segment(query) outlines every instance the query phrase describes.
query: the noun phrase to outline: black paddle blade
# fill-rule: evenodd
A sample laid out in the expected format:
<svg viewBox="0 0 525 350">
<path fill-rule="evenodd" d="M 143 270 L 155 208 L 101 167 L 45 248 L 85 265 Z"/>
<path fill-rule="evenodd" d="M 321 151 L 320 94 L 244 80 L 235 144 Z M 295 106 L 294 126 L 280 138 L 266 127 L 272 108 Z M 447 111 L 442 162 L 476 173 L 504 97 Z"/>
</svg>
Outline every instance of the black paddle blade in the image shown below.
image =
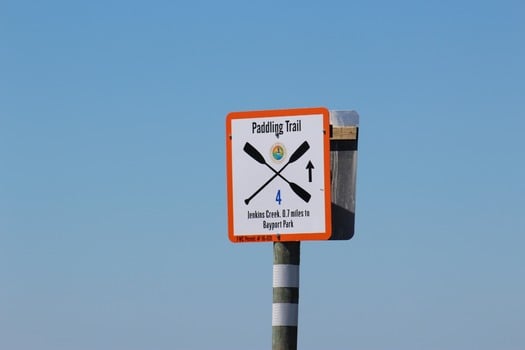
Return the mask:
<svg viewBox="0 0 525 350">
<path fill-rule="evenodd" d="M 243 149 L 243 150 L 255 160 L 260 163 L 262 164 L 266 164 L 266 162 L 262 154 L 250 144 L 247 141 Z"/>
<path fill-rule="evenodd" d="M 307 141 L 304 141 L 299 147 L 291 156 L 289 160 L 289 163 L 295 162 L 297 160 L 307 151 L 310 147 Z"/>
<path fill-rule="evenodd" d="M 306 202 L 308 203 L 311 197 L 312 196 L 301 187 L 295 183 L 289 183 L 290 186 L 295 193 L 302 199 Z"/>
</svg>

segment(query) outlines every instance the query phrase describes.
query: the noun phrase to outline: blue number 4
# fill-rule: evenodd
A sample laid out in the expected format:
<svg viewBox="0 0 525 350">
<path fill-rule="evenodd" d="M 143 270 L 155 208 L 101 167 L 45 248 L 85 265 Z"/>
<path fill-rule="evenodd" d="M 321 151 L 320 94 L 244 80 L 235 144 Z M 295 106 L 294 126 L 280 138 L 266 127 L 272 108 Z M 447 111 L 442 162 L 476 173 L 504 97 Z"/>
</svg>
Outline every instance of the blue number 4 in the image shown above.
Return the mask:
<svg viewBox="0 0 525 350">
<path fill-rule="evenodd" d="M 276 196 L 276 201 L 277 201 L 280 206 L 281 204 L 281 200 L 282 202 L 281 196 L 281 192 L 282 191 L 278 190 Z"/>
</svg>

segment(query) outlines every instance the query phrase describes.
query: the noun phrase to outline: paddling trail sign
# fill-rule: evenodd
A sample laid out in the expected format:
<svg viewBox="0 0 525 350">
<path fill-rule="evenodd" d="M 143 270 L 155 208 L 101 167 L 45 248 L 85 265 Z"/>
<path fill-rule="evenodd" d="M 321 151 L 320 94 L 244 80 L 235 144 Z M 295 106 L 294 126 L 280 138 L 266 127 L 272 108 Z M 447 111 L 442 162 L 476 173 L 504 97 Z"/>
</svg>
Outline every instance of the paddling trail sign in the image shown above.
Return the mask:
<svg viewBox="0 0 525 350">
<path fill-rule="evenodd" d="M 329 239 L 331 232 L 330 158 L 329 131 L 329 111 L 325 108 L 302 108 L 298 109 L 233 112 L 227 115 L 226 122 L 228 212 L 228 232 L 231 242 L 246 242 L 324 240 Z"/>
</svg>

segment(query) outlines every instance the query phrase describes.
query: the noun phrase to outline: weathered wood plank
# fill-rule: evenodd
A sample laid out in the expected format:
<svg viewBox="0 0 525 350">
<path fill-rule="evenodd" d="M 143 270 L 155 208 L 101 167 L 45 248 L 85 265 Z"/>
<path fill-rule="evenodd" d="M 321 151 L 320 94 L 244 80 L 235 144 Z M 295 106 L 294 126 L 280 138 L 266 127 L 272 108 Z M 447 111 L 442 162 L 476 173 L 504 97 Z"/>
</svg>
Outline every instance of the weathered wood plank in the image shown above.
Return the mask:
<svg viewBox="0 0 525 350">
<path fill-rule="evenodd" d="M 333 140 L 357 140 L 358 132 L 358 128 L 355 126 L 333 126 L 331 135 L 330 139 Z"/>
</svg>

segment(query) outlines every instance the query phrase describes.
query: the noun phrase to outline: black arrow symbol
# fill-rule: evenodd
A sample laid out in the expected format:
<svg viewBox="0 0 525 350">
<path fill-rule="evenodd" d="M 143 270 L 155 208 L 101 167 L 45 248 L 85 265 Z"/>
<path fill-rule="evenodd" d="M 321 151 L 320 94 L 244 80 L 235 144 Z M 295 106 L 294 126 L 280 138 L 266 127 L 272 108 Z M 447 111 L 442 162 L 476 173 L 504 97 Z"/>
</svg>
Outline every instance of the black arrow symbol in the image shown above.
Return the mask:
<svg viewBox="0 0 525 350">
<path fill-rule="evenodd" d="M 312 182 L 312 169 L 314 169 L 314 167 L 311 161 L 310 160 L 306 167 L 307 170 L 308 168 L 308 174 L 309 182 Z"/>
</svg>

